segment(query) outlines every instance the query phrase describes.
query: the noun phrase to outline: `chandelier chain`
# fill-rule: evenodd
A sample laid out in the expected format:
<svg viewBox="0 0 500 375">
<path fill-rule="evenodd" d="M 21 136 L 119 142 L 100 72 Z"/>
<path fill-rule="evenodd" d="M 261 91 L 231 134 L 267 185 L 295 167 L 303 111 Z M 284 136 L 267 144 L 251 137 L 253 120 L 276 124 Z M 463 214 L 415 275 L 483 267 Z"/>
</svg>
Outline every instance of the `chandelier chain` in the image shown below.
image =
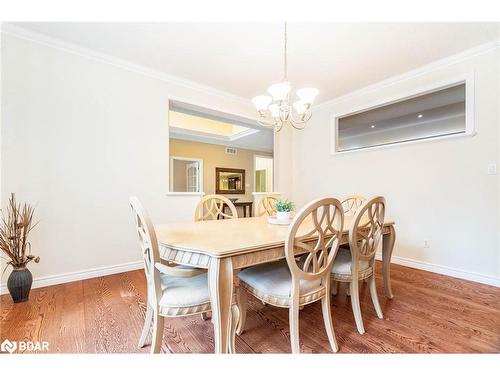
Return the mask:
<svg viewBox="0 0 500 375">
<path fill-rule="evenodd" d="M 316 88 L 304 88 L 297 91 L 297 95 L 300 100 L 292 104 L 290 101 L 290 84 L 288 81 L 288 44 L 287 21 L 284 22 L 283 39 L 283 82 L 270 86 L 268 90 L 271 96 L 258 96 L 252 99 L 257 108 L 259 117 L 257 121 L 262 127 L 272 128 L 275 132 L 279 132 L 285 125 L 289 125 L 295 129 L 300 130 L 304 129 L 307 123 L 312 117 L 311 105 L 318 92 Z"/>
<path fill-rule="evenodd" d="M 288 80 L 287 79 L 287 23 L 285 20 L 284 27 L 284 81 Z"/>
</svg>

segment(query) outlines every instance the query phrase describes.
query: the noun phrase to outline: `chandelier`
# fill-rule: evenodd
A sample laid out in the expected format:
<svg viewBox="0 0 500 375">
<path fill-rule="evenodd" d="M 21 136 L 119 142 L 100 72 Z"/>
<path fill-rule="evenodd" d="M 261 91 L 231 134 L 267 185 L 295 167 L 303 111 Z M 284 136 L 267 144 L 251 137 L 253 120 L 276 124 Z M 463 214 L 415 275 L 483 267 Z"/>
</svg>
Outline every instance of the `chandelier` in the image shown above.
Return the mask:
<svg viewBox="0 0 500 375">
<path fill-rule="evenodd" d="M 293 128 L 303 130 L 312 115 L 311 106 L 315 98 L 318 94 L 319 90 L 315 88 L 303 88 L 296 91 L 298 99 L 292 104 L 290 104 L 290 95 L 291 87 L 290 83 L 287 79 L 287 24 L 285 21 L 284 28 L 284 77 L 282 82 L 271 85 L 268 89 L 270 96 L 266 95 L 255 96 L 252 100 L 258 112 L 258 117 L 257 122 L 262 126 L 274 129 L 275 132 L 279 132 L 285 124 L 290 124 Z"/>
</svg>

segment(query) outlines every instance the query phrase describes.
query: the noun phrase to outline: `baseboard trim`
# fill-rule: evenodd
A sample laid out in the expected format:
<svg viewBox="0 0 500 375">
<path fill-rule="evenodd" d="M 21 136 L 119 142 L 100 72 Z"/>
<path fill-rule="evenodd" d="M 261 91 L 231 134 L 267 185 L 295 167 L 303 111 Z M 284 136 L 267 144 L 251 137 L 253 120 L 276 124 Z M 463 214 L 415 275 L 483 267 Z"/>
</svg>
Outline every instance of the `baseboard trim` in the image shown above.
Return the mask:
<svg viewBox="0 0 500 375">
<path fill-rule="evenodd" d="M 95 268 L 74 272 L 42 277 L 34 279 L 32 289 L 65 283 L 97 277 L 120 273 L 143 268 L 143 260 L 138 261 L 109 266 Z M 0 285 L 0 295 L 8 293 L 7 285 L 4 283 Z"/>
<path fill-rule="evenodd" d="M 391 261 L 393 263 L 408 267 L 427 271 L 444 275 L 458 278 L 470 281 L 478 282 L 484 284 L 500 287 L 500 277 L 498 277 L 477 273 L 455 268 L 421 261 L 398 256 L 392 256 Z M 381 260 L 382 257 L 380 252 L 376 254 L 376 260 Z"/>
</svg>

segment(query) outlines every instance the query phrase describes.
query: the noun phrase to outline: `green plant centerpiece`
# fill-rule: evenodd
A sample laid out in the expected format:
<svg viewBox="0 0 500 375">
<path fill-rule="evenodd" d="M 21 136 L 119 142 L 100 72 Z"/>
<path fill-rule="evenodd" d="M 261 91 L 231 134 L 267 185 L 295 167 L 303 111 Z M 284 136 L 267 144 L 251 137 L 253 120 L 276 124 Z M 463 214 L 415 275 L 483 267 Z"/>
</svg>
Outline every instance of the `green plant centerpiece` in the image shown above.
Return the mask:
<svg viewBox="0 0 500 375">
<path fill-rule="evenodd" d="M 0 235 L 0 249 L 7 258 L 1 257 L 8 262 L 4 270 L 10 265 L 13 269 L 7 281 L 7 286 L 12 298 L 15 303 L 22 302 L 28 300 L 29 294 L 32 284 L 32 275 L 26 265 L 32 261 L 38 263 L 40 258 L 31 254 L 31 244 L 28 240 L 28 236 L 37 223 L 33 223 L 34 208 L 26 203 L 22 204 L 16 202 L 16 198 L 14 193 L 12 193 L 6 210 L 1 210 Z"/>
<path fill-rule="evenodd" d="M 274 202 L 274 204 L 276 211 L 276 218 L 280 221 L 289 221 L 290 219 L 291 212 L 294 210 L 295 206 L 293 202 L 288 200 L 289 199 L 279 199 Z"/>
</svg>

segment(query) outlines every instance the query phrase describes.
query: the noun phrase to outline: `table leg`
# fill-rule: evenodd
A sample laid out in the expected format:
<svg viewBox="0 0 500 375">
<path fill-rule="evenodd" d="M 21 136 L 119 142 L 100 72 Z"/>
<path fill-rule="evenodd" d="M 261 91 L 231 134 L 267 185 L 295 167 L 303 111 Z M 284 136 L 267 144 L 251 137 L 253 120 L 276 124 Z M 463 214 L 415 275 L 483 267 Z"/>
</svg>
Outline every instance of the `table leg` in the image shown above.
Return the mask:
<svg viewBox="0 0 500 375">
<path fill-rule="evenodd" d="M 208 271 L 208 283 L 212 309 L 212 321 L 214 329 L 215 353 L 229 353 L 229 348 L 231 331 L 231 307 L 233 291 L 233 268 L 231 258 L 211 258 Z"/>
<path fill-rule="evenodd" d="M 384 287 L 386 295 L 391 300 L 393 296 L 390 279 L 390 264 L 396 236 L 394 227 L 392 224 L 389 228 L 389 233 L 383 235 L 382 253 L 383 269 L 383 273 Z"/>
</svg>

